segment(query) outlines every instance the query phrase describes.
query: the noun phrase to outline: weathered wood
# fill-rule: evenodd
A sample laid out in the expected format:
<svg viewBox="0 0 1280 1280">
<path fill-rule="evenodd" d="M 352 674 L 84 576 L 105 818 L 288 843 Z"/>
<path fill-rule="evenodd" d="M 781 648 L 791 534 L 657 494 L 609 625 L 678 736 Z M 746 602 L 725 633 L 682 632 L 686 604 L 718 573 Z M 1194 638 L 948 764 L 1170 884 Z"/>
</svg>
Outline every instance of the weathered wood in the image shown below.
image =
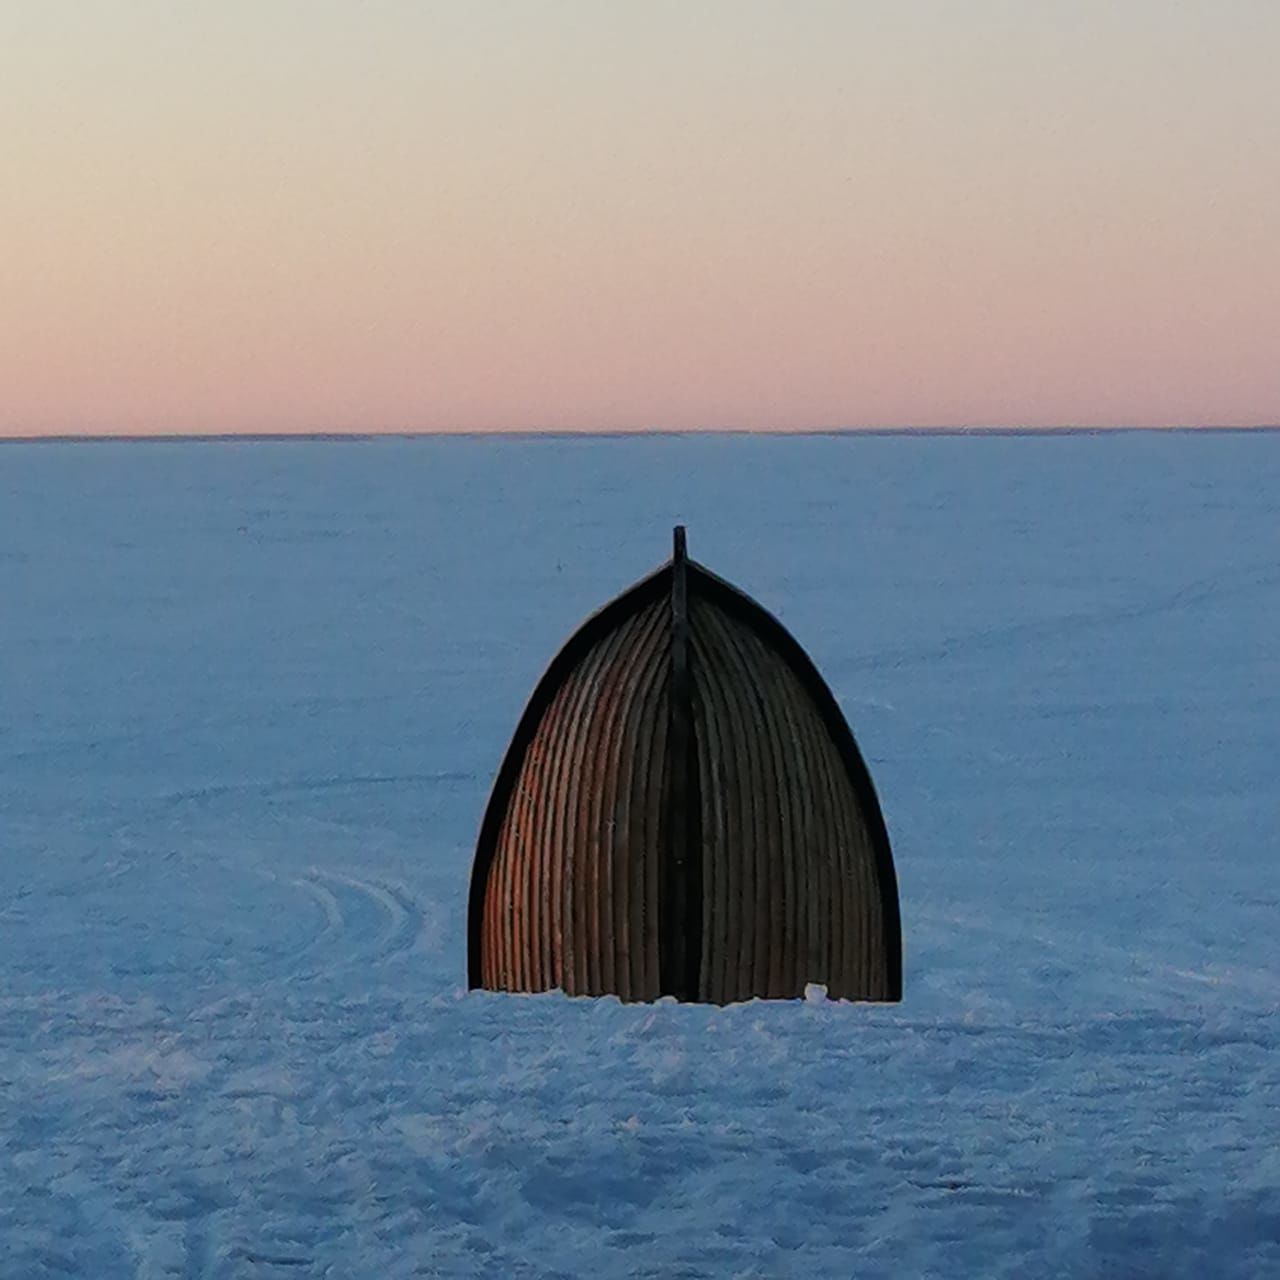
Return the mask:
<svg viewBox="0 0 1280 1280">
<path fill-rule="evenodd" d="M 589 619 L 554 660 L 529 702 L 498 775 L 482 826 L 472 880 L 469 932 L 470 985 L 652 1000 L 660 994 L 716 1002 L 801 995 L 809 982 L 825 983 L 833 997 L 895 1001 L 901 994 L 901 942 L 895 874 L 879 803 L 844 717 L 811 661 L 782 625 L 753 601 L 686 557 L 683 529 L 676 529 L 673 560 Z"/>
</svg>

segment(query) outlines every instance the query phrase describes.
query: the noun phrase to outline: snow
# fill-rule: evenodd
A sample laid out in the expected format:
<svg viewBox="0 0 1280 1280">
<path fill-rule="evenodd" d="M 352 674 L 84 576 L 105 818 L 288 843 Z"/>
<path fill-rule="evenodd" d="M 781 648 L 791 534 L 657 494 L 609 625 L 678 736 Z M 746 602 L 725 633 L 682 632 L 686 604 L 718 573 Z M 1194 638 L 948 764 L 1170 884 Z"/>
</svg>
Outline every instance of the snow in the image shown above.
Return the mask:
<svg viewBox="0 0 1280 1280">
<path fill-rule="evenodd" d="M 7 1277 L 796 1276 L 1259 1276 L 1280 1274 L 1280 869 L 1280 567 L 1275 536 L 1280 434 L 1157 434 L 1039 437 L 716 437 L 0 445 L 0 1273 Z M 465 899 L 473 840 L 493 773 L 536 675 L 580 617 L 667 556 L 674 522 L 689 524 L 691 554 L 753 594 L 790 626 L 833 685 L 867 757 L 894 841 L 905 932 L 905 1001 L 890 1008 L 807 1000 L 717 1008 L 465 993 Z"/>
</svg>

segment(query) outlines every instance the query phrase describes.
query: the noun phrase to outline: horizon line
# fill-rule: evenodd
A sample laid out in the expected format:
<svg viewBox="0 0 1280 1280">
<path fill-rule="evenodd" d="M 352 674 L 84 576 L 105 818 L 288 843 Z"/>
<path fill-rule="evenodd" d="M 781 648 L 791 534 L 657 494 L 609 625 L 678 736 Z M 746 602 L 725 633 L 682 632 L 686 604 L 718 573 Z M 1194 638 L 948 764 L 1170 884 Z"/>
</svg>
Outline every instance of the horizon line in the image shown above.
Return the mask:
<svg viewBox="0 0 1280 1280">
<path fill-rule="evenodd" d="M 422 439 L 623 439 L 627 438 L 725 436 L 796 437 L 1002 436 L 1017 437 L 1057 435 L 1066 436 L 1153 433 L 1171 434 L 1280 433 L 1280 421 L 1250 425 L 1180 424 L 1150 425 L 1118 424 L 1085 426 L 1069 424 L 1044 426 L 1014 426 L 984 425 L 775 428 L 764 429 L 727 427 L 678 428 L 522 428 L 478 430 L 418 429 L 155 432 L 59 432 L 0 435 L 0 444 L 66 443 L 285 442 L 357 442 Z"/>
</svg>

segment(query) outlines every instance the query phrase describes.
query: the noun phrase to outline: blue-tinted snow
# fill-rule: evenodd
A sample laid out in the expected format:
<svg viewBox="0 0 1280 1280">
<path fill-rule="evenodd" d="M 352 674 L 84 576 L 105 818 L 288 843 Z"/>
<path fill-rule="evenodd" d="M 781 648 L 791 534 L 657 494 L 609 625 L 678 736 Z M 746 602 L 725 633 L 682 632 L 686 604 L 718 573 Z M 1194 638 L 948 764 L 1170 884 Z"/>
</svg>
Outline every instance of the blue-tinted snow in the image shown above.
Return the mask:
<svg viewBox="0 0 1280 1280">
<path fill-rule="evenodd" d="M 0 1266 L 4 1276 L 948 1276 L 1280 1274 L 1280 781 L 1280 434 L 1011 438 L 691 438 L 3 445 L 0 457 Z M 688 522 L 692 553 L 779 613 L 826 673 L 868 756 L 895 843 L 906 941 L 906 998 L 899 1007 L 758 1003 L 723 1009 L 464 994 L 464 905 L 472 842 L 492 774 L 535 677 L 579 617 L 665 557 L 673 522 Z"/>
</svg>

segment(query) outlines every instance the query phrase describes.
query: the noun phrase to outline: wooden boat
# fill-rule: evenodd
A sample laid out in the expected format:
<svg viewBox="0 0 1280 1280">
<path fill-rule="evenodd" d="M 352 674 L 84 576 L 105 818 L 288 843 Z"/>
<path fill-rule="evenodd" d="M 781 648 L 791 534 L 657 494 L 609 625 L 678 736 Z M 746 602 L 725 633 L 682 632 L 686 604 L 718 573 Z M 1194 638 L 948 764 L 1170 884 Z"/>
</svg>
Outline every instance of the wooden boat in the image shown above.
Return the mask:
<svg viewBox="0 0 1280 1280">
<path fill-rule="evenodd" d="M 757 997 L 795 997 L 819 983 L 835 998 L 886 1001 L 901 999 L 901 938 L 896 880 L 888 837 L 874 788 L 846 720 L 821 676 L 796 640 L 761 605 L 686 556 L 684 528 L 675 529 L 673 559 L 592 615 L 566 643 L 535 688 L 497 775 L 480 831 L 471 880 L 468 929 L 469 983 L 474 988 L 527 992 L 559 988 L 570 994 L 725 1003 Z"/>
</svg>

